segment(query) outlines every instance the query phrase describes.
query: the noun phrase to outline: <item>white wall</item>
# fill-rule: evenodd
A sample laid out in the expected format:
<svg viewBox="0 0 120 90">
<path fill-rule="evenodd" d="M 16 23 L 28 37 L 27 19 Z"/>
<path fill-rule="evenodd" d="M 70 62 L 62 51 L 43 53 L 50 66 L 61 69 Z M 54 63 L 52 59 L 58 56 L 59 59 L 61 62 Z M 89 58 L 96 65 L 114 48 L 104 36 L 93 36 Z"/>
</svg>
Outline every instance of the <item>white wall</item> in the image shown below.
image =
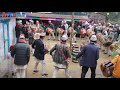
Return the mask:
<svg viewBox="0 0 120 90">
<path fill-rule="evenodd" d="M 0 25 L 0 64 L 1 62 L 4 58 L 4 47 L 3 34 L 3 27 L 1 22 Z"/>
<path fill-rule="evenodd" d="M 10 45 L 17 43 L 15 42 L 16 40 L 15 31 L 16 19 L 14 18 L 10 20 L 9 25 L 9 31 L 10 35 L 9 33 L 10 37 Z"/>
<path fill-rule="evenodd" d="M 4 60 L 4 44 L 3 39 L 4 41 L 3 36 L 3 27 L 1 22 L 0 24 L 0 78 L 7 72 L 8 66 L 8 60 Z M 16 44 L 15 43 L 16 39 L 15 35 L 15 31 L 16 19 L 14 18 L 12 18 L 9 23 L 9 29 L 10 41 L 10 45 Z"/>
</svg>

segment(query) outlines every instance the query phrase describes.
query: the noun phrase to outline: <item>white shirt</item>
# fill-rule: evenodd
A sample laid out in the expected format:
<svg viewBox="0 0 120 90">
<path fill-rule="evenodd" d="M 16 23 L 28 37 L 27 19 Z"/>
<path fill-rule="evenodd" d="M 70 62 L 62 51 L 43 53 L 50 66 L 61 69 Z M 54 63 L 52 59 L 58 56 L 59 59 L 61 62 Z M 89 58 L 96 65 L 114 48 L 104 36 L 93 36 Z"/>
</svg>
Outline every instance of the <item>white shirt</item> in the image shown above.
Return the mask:
<svg viewBox="0 0 120 90">
<path fill-rule="evenodd" d="M 68 24 L 65 24 L 65 30 L 68 30 Z"/>
</svg>

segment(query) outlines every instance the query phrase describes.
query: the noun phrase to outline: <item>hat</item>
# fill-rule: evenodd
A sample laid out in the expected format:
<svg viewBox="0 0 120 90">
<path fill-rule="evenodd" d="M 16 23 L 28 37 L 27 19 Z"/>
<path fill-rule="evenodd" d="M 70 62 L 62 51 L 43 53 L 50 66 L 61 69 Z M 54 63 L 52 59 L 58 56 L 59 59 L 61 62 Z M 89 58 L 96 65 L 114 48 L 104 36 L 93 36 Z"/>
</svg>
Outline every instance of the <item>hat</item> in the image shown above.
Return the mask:
<svg viewBox="0 0 120 90">
<path fill-rule="evenodd" d="M 31 26 L 32 30 L 33 29 L 37 27 L 34 25 Z"/>
<path fill-rule="evenodd" d="M 40 36 L 46 36 L 46 33 L 42 32 L 41 34 L 40 32 Z"/>
<path fill-rule="evenodd" d="M 26 24 L 29 24 L 28 20 L 27 22 L 26 20 Z"/>
<path fill-rule="evenodd" d="M 18 20 L 17 23 L 18 24 L 22 24 L 22 20 Z"/>
<path fill-rule="evenodd" d="M 40 37 L 40 33 L 35 33 L 34 35 L 34 39 L 39 39 Z"/>
<path fill-rule="evenodd" d="M 47 21 L 50 22 L 52 21 Z"/>
<path fill-rule="evenodd" d="M 29 20 L 31 22 L 35 22 L 33 20 Z"/>
<path fill-rule="evenodd" d="M 67 35 L 63 35 L 61 38 L 61 40 L 65 40 L 64 41 L 68 39 L 68 36 Z"/>
<path fill-rule="evenodd" d="M 21 34 L 19 38 L 21 39 L 25 39 L 25 37 L 22 33 L 22 36 Z"/>
<path fill-rule="evenodd" d="M 90 39 L 92 41 L 97 41 L 97 39 L 96 35 L 92 35 Z"/>
</svg>

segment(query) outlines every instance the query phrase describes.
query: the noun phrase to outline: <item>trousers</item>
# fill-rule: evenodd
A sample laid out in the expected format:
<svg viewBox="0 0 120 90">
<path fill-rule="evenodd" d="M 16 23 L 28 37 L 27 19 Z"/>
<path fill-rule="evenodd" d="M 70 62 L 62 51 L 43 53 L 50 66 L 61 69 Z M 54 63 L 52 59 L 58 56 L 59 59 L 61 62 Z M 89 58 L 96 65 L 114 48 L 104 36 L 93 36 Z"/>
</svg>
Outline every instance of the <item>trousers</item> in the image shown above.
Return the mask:
<svg viewBox="0 0 120 90">
<path fill-rule="evenodd" d="M 54 69 L 52 78 L 56 78 L 57 76 L 57 72 L 58 74 L 59 68 L 58 67 L 54 67 L 56 68 Z M 69 69 L 67 68 L 63 69 L 65 70 L 65 77 L 67 78 L 71 78 L 71 76 L 69 74 Z"/>
<path fill-rule="evenodd" d="M 53 37 L 54 40 L 55 38 L 54 32 L 53 31 L 50 35 L 49 33 L 49 39 L 51 39 L 51 34 Z"/>
<path fill-rule="evenodd" d="M 81 78 L 85 78 L 87 72 L 90 67 L 91 70 L 91 78 L 95 78 L 96 74 L 95 70 L 96 72 L 96 67 L 91 67 L 82 66 L 82 69 Z"/>
<path fill-rule="evenodd" d="M 35 57 L 36 63 L 34 69 L 35 70 L 37 70 L 38 64 L 41 63 L 42 65 L 42 69 L 41 74 L 45 74 L 46 72 L 46 65 L 45 60 L 39 60 L 36 58 Z"/>
<path fill-rule="evenodd" d="M 22 66 L 16 65 L 15 64 L 16 68 L 16 78 L 26 78 L 26 73 L 27 65 Z"/>
</svg>

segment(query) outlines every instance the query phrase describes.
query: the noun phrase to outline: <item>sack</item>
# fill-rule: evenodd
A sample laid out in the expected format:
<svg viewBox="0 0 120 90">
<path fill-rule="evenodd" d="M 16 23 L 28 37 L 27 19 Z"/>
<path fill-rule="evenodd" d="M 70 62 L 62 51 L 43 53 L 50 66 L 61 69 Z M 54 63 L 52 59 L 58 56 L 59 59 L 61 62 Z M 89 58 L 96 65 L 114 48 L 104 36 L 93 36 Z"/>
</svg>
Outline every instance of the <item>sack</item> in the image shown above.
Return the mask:
<svg viewBox="0 0 120 90">
<path fill-rule="evenodd" d="M 106 65 L 102 63 L 100 66 L 100 68 L 102 72 L 102 74 L 106 77 L 111 77 L 112 75 L 112 74 L 114 67 L 113 66 L 111 67 L 106 68 L 105 66 Z"/>
</svg>

